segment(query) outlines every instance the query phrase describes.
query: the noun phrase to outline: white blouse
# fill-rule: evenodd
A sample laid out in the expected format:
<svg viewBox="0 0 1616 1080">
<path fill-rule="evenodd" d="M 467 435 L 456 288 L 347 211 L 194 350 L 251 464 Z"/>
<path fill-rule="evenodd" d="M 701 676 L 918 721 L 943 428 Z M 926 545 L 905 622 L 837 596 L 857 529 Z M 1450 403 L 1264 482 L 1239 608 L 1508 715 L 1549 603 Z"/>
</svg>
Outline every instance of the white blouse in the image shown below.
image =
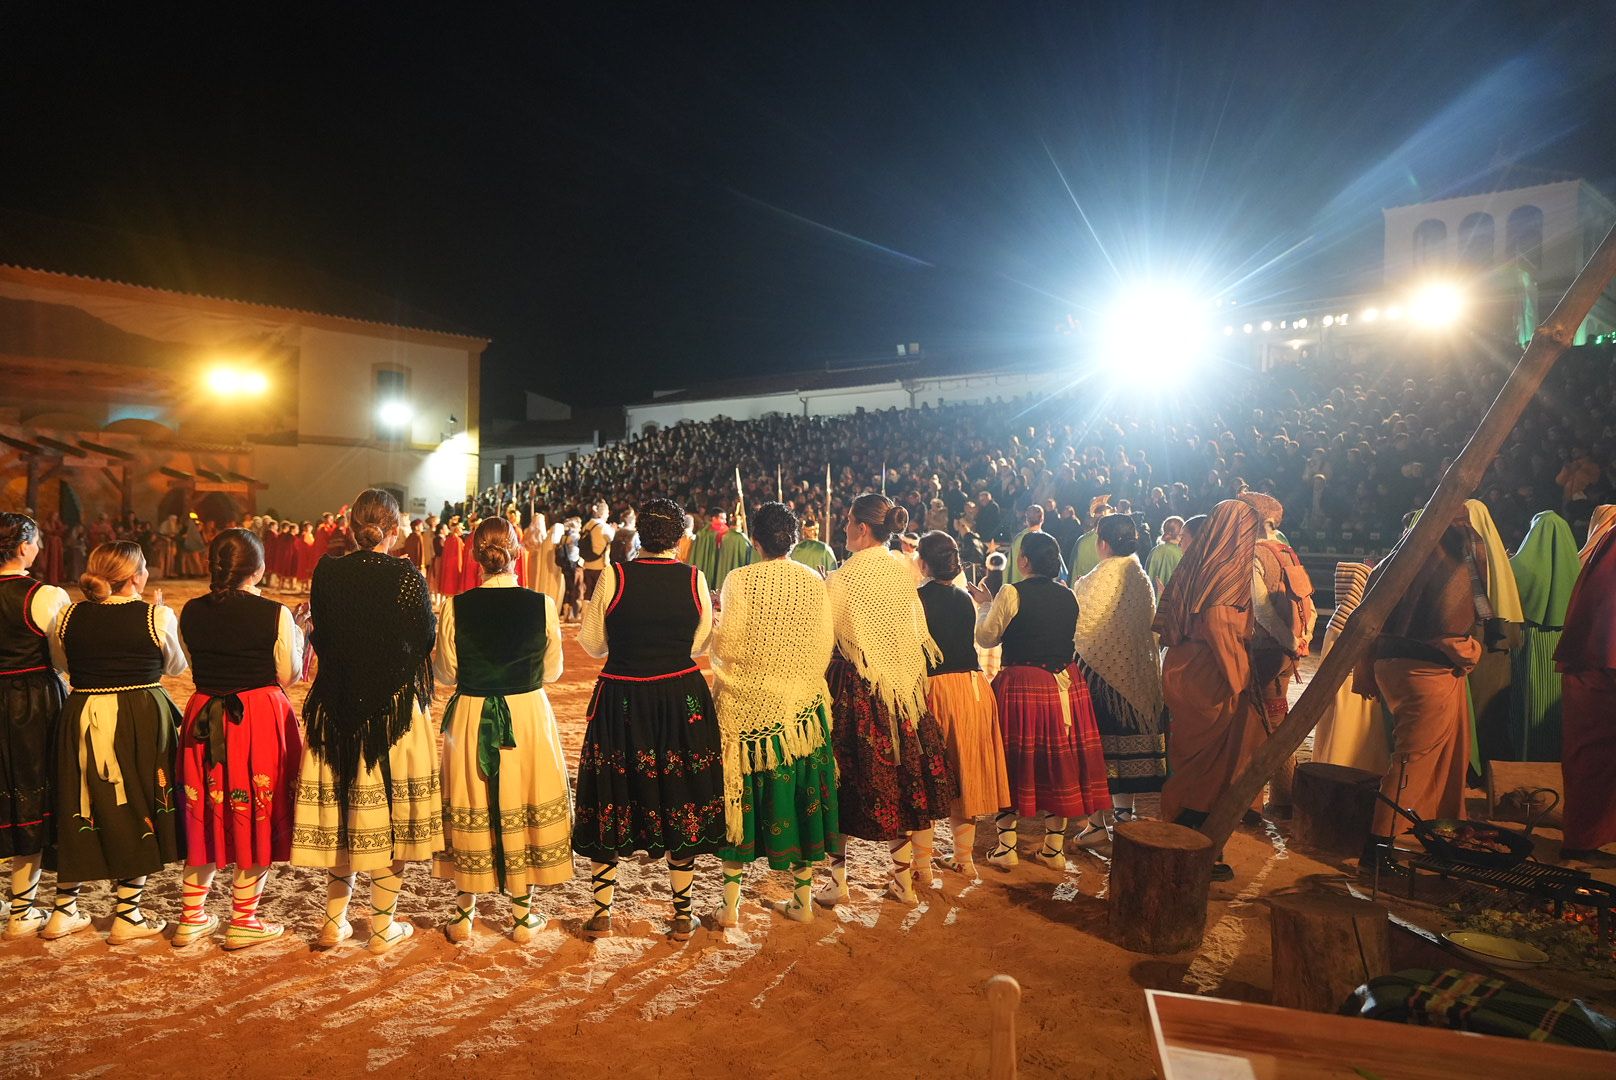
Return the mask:
<svg viewBox="0 0 1616 1080">
<path fill-rule="evenodd" d="M 443 604 L 439 617 L 437 641 L 434 650 L 433 666 L 435 678 L 440 685 L 450 687 L 456 685 L 458 678 L 458 660 L 456 646 L 455 606 L 451 599 Z M 539 593 L 544 602 L 546 643 L 543 659 L 542 681 L 546 684 L 554 683 L 561 676 L 563 668 L 562 636 L 555 604 L 547 594 Z M 520 588 L 514 572 L 488 576 L 479 588 Z"/>
</svg>

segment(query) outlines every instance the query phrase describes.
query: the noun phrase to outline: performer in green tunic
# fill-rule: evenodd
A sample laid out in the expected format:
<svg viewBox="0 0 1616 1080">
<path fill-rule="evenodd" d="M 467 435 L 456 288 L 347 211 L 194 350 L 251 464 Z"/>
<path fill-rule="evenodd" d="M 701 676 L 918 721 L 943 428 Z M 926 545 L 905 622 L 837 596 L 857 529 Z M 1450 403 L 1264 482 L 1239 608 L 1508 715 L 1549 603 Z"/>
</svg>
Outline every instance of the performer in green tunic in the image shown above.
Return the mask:
<svg viewBox="0 0 1616 1080">
<path fill-rule="evenodd" d="M 719 853 L 724 863 L 723 903 L 714 916 L 721 926 L 737 925 L 744 865 L 761 857 L 774 869 L 793 872 L 793 898 L 773 905 L 776 911 L 798 922 L 812 921 L 811 865 L 830 853 L 840 853 L 836 766 L 830 734 L 829 697 L 824 675 L 835 643 L 825 583 L 816 573 L 786 556 L 797 537 L 796 516 L 783 504 L 772 502 L 759 507 L 752 519 L 761 560 L 733 571 L 725 582 L 712 647 L 716 710 L 722 738 L 727 844 Z"/>
<path fill-rule="evenodd" d="M 820 530 L 817 522 L 809 521 L 802 524 L 803 539 L 792 549 L 790 557 L 795 561 L 807 566 L 824 576 L 836 569 L 839 564 L 833 550 L 819 539 Z"/>
<path fill-rule="evenodd" d="M 1558 514 L 1548 510 L 1536 515 L 1522 543 L 1510 562 L 1516 578 L 1525 620 L 1522 647 L 1512 653 L 1511 745 L 1519 761 L 1558 761 L 1561 757 L 1561 717 L 1562 677 L 1553 659 L 1560 638 L 1572 590 L 1581 568 L 1574 536 L 1568 523 Z"/>
<path fill-rule="evenodd" d="M 716 572 L 713 582 L 713 589 L 721 591 L 723 582 L 730 572 L 742 566 L 748 565 L 754 561 L 755 555 L 751 540 L 740 528 L 736 527 L 726 531 L 718 546 L 718 558 Z"/>
<path fill-rule="evenodd" d="M 1012 542 L 1004 579 L 1006 584 L 1013 584 L 1023 579 L 1018 567 L 1019 558 L 1024 538 L 1029 534 L 1043 531 L 1044 513 L 1042 506 L 1035 504 L 1026 509 L 1024 520 L 1027 527 L 1015 535 Z"/>
<path fill-rule="evenodd" d="M 708 523 L 694 535 L 690 548 L 689 563 L 699 569 L 709 582 L 715 582 L 718 571 L 720 542 L 729 529 L 726 511 L 715 507 L 708 511 Z"/>
<path fill-rule="evenodd" d="M 1183 519 L 1173 515 L 1162 522 L 1160 542 L 1151 550 L 1146 568 L 1147 574 L 1159 600 L 1183 555 L 1183 545 L 1185 538 L 1183 534 Z"/>
</svg>

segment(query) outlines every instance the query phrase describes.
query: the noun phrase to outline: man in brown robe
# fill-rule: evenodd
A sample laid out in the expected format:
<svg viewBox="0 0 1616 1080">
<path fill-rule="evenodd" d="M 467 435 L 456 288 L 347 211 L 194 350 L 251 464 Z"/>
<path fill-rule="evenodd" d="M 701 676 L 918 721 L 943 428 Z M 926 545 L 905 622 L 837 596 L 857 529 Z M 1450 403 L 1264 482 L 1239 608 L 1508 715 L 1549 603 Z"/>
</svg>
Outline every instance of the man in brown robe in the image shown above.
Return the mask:
<svg viewBox="0 0 1616 1080">
<path fill-rule="evenodd" d="M 1239 772 L 1262 733 L 1259 716 L 1250 694 L 1254 547 L 1261 530 L 1260 514 L 1246 503 L 1228 499 L 1214 508 L 1165 589 L 1154 626 L 1167 650 L 1163 665 L 1163 691 L 1170 716 L 1169 775 L 1161 795 L 1163 819 L 1194 828 L 1204 822 L 1213 804 Z M 1230 880 L 1234 872 L 1220 860 L 1214 870 L 1214 880 Z"/>
<path fill-rule="evenodd" d="M 1409 590 L 1401 597 L 1355 675 L 1356 692 L 1383 700 L 1393 722 L 1393 750 L 1380 794 L 1426 819 L 1463 817 L 1464 782 L 1469 753 L 1469 719 L 1465 680 L 1482 653 L 1477 595 L 1485 596 L 1486 547 L 1462 514 L 1451 524 Z M 1389 806 L 1379 802 L 1374 815 L 1372 833 L 1360 865 L 1371 866 L 1379 851 L 1410 825 Z"/>
<path fill-rule="evenodd" d="M 1555 658 L 1563 677 L 1564 836 L 1562 857 L 1589 860 L 1602 846 L 1616 842 L 1616 531 L 1606 530 L 1585 549 L 1583 568 L 1575 584 Z"/>
</svg>

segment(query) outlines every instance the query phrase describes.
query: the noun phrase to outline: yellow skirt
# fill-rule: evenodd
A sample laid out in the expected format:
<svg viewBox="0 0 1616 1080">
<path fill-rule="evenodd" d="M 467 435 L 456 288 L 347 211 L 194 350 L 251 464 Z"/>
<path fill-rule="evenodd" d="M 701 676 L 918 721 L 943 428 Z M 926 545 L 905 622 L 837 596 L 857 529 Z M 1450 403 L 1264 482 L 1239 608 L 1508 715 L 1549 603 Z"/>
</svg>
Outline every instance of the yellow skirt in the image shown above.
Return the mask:
<svg viewBox="0 0 1616 1080">
<path fill-rule="evenodd" d="M 952 810 L 956 817 L 972 818 L 994 813 L 1012 803 L 995 697 L 985 674 L 977 671 L 943 674 L 931 677 L 928 683 L 928 705 L 943 731 L 948 762 L 958 782 L 960 795 Z"/>
<path fill-rule="evenodd" d="M 429 712 L 417 707 L 409 730 L 388 752 L 390 783 L 384 781 L 381 768 L 361 768 L 351 788 L 346 809 L 338 801 L 331 769 L 311 748 L 305 746 L 296 803 L 291 858 L 293 865 L 333 868 L 345 863 L 354 871 L 367 872 L 388 867 L 395 861 L 429 860 L 443 845 L 443 815 L 435 736 Z M 339 844 L 338 823 L 346 817 L 347 846 Z"/>
<path fill-rule="evenodd" d="M 462 892 L 490 892 L 500 888 L 500 869 L 506 893 L 524 895 L 528 887 L 559 884 L 573 879 L 572 810 L 565 761 L 556 721 L 546 695 L 539 689 L 528 693 L 508 695 L 505 700 L 511 716 L 514 748 L 500 750 L 497 783 L 498 821 L 491 812 L 489 783 L 478 767 L 478 738 L 484 699 L 467 696 L 458 698 L 444 733 L 442 766 L 446 823 L 443 848 L 434 859 L 434 876 L 454 881 Z"/>
</svg>

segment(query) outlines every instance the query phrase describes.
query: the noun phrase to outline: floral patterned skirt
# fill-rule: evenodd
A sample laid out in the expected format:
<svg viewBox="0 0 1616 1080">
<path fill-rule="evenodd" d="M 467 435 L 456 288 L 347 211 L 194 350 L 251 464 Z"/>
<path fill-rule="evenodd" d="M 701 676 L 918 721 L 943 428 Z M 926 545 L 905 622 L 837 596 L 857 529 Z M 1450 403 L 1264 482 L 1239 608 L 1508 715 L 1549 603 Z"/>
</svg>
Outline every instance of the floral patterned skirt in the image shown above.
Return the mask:
<svg viewBox="0 0 1616 1080">
<path fill-rule="evenodd" d="M 153 688 L 106 694 L 71 693 L 63 713 L 58 742 L 54 860 L 47 850 L 46 866 L 57 871 L 59 882 L 133 878 L 152 873 L 183 858 L 182 832 L 177 822 L 179 803 L 174 787 L 178 710 L 162 690 Z M 110 770 L 98 758 L 96 746 L 108 747 L 116 768 Z M 108 699 L 115 699 L 115 717 L 105 716 Z"/>
<path fill-rule="evenodd" d="M 790 761 L 782 747 L 776 755 L 782 761 L 771 769 L 753 772 L 744 777 L 741 800 L 742 842 L 725 847 L 719 854 L 724 861 L 743 863 L 766 858 L 771 869 L 785 871 L 795 865 L 817 863 L 828 854 L 840 854 L 837 775 L 829 721 L 824 704 L 817 704 L 805 715 L 793 719 L 793 723 L 809 723 L 818 728 L 819 742 L 812 751 Z"/>
<path fill-rule="evenodd" d="M 910 832 L 931 827 L 935 820 L 947 817 L 958 790 L 948 767 L 945 738 L 937 721 L 929 711 L 921 717 L 913 733 L 898 723 L 899 745 L 894 749 L 889 709 L 855 667 L 837 654 L 832 660 L 826 676 L 832 699 L 834 752 L 839 772 L 839 817 L 841 833 L 868 840 L 897 840 Z"/>
<path fill-rule="evenodd" d="M 662 679 L 640 682 L 600 676 L 593 691 L 579 762 L 572 849 L 579 854 L 603 862 L 642 851 L 655 858 L 666 853 L 679 858 L 720 851 L 726 840 L 721 738 L 711 695 L 703 675 L 694 671 Z"/>
<path fill-rule="evenodd" d="M 229 698 L 219 700 L 200 690 L 190 700 L 181 729 L 178 766 L 183 794 L 183 823 L 188 861 L 193 865 L 211 863 L 258 867 L 290 859 L 296 789 L 303 742 L 292 707 L 278 685 L 239 692 L 240 720 L 230 717 Z M 218 700 L 220 704 L 203 715 L 208 703 Z"/>
</svg>

